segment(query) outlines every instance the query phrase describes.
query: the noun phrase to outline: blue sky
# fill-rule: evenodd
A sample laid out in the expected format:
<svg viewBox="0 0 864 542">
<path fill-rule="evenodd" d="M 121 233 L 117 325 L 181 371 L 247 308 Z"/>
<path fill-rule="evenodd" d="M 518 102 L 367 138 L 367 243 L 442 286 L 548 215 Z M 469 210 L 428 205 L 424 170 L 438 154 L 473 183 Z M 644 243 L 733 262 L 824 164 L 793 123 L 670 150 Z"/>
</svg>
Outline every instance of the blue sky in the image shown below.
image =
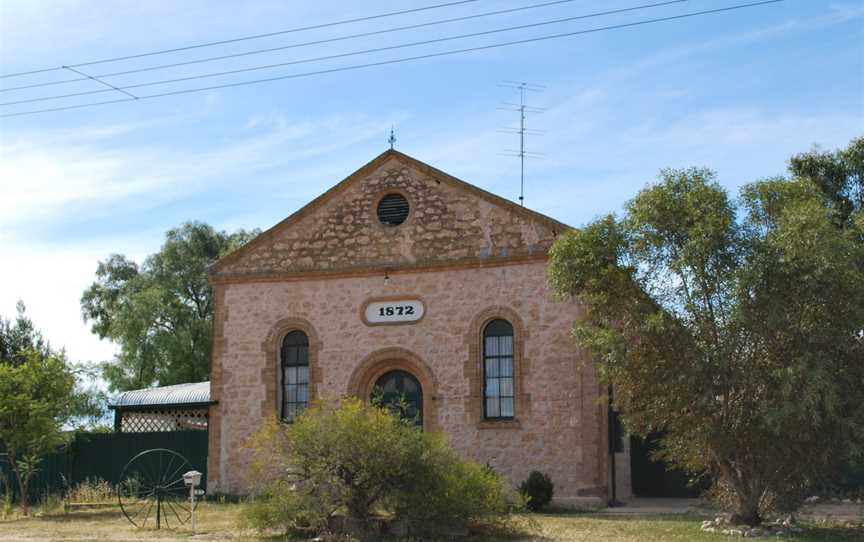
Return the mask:
<svg viewBox="0 0 864 542">
<path fill-rule="evenodd" d="M 518 196 L 518 161 L 498 155 L 518 142 L 498 129 L 516 123 L 515 114 L 496 108 L 517 96 L 499 82 L 519 79 L 546 85 L 546 91 L 529 98 L 547 111 L 529 119 L 529 126 L 547 130 L 545 137 L 529 138 L 529 149 L 546 153 L 545 160 L 528 162 L 526 205 L 575 226 L 619 208 L 664 167 L 707 166 L 717 171 L 722 184 L 732 190 L 758 178 L 784 173 L 787 158 L 816 144 L 833 150 L 864 132 L 864 1 L 787 0 L 781 3 L 701 17 L 420 61 L 178 96 L 37 115 L 0 118 L 0 315 L 11 316 L 18 298 L 55 345 L 65 345 L 72 360 L 101 360 L 111 357 L 114 348 L 92 336 L 81 320 L 78 299 L 93 278 L 97 261 L 116 251 L 138 260 L 158 249 L 166 229 L 195 218 L 225 229 L 270 227 L 386 149 L 389 127 L 396 125 L 397 149 L 511 200 Z M 434 4 L 443 0 L 346 2 L 187 0 L 183 2 L 3 0 L 0 4 L 0 74 L 72 64 Z M 579 0 L 541 9 L 235 59 L 111 78 L 112 85 L 126 85 L 425 40 L 651 3 L 647 0 Z M 738 4 L 747 0 L 692 0 L 668 6 L 408 49 L 135 90 L 143 94 L 281 75 L 580 30 Z M 321 39 L 538 3 L 544 0 L 478 0 L 464 5 L 125 62 L 88 66 L 91 75 Z M 0 93 L 1 102 L 102 88 L 89 82 Z M 2 113 L 110 99 L 111 93 L 0 108 Z M 71 75 L 60 71 L 0 80 L 0 88 L 66 79 Z"/>
</svg>

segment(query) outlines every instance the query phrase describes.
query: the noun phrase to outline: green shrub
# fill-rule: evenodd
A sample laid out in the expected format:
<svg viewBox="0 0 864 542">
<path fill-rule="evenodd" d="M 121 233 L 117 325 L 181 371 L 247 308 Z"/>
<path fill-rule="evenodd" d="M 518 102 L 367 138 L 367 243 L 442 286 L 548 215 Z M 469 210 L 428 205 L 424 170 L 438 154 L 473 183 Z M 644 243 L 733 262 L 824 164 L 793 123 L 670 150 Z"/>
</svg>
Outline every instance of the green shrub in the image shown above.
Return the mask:
<svg viewBox="0 0 864 542">
<path fill-rule="evenodd" d="M 513 492 L 507 483 L 491 469 L 476 462 L 464 459 L 450 447 L 441 435 L 423 435 L 427 447 L 420 461 L 412 471 L 412 477 L 406 481 L 406 486 L 394 496 L 393 509 L 397 516 L 428 526 L 437 525 L 463 526 L 472 523 L 490 522 L 497 523 L 507 519 L 514 506 Z"/>
<path fill-rule="evenodd" d="M 324 404 L 312 406 L 290 424 L 281 424 L 272 419 L 251 439 L 252 461 L 248 475 L 254 494 L 245 517 L 247 524 L 260 529 L 280 528 L 288 532 L 305 529 L 322 531 L 335 524 L 332 516 L 343 513 L 349 519 L 339 524 L 372 528 L 371 515 L 378 513 L 428 525 L 437 522 L 446 522 L 450 527 L 489 520 L 502 521 L 511 509 L 507 485 L 501 478 L 474 462 L 462 459 L 441 436 L 423 432 L 388 409 L 346 397 L 339 406 Z"/>
<path fill-rule="evenodd" d="M 532 470 L 528 477 L 520 486 L 520 491 L 527 500 L 526 505 L 531 511 L 537 511 L 551 502 L 554 492 L 554 485 L 548 475 L 535 470 Z"/>
<path fill-rule="evenodd" d="M 307 531 L 318 531 L 324 526 L 322 515 L 315 512 L 315 503 L 309 500 L 286 484 L 284 480 L 269 484 L 252 498 L 242 512 L 242 520 L 245 525 L 260 530 L 279 528 L 287 535 L 299 535 Z"/>
</svg>

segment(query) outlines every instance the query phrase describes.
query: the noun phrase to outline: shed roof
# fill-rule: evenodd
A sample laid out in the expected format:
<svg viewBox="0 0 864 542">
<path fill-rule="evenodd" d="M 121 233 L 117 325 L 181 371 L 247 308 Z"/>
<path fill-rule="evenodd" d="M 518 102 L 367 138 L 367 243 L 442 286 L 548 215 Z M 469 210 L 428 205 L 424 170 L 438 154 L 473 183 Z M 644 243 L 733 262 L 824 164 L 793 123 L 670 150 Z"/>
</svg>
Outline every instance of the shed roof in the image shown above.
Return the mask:
<svg viewBox="0 0 864 542">
<path fill-rule="evenodd" d="M 190 405 L 196 404 L 207 405 L 211 403 L 210 396 L 210 381 L 182 384 L 126 391 L 115 397 L 112 408 Z"/>
</svg>

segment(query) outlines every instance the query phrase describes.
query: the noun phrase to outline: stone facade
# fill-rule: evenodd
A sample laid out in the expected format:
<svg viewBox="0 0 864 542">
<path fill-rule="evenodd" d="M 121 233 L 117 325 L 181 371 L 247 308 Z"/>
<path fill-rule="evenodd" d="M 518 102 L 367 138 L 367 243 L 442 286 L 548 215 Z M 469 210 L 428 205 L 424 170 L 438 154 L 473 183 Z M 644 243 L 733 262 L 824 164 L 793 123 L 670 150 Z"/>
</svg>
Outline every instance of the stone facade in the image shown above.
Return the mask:
<svg viewBox="0 0 864 542">
<path fill-rule="evenodd" d="M 372 270 L 379 272 L 386 267 L 414 268 L 482 262 L 491 263 L 545 255 L 557 235 L 567 229 L 566 225 L 520 207 L 394 151 L 388 151 L 302 209 L 239 250 L 220 261 L 213 275 L 217 280 L 236 275 L 248 278 L 301 272 L 324 273 Z M 398 227 L 384 226 L 377 221 L 375 209 L 378 200 L 390 193 L 400 193 L 409 201 L 411 211 L 406 222 Z"/>
<path fill-rule="evenodd" d="M 566 226 L 481 190 L 397 152 L 389 150 L 307 206 L 216 265 L 211 273 L 215 303 L 211 398 L 217 401 L 210 413 L 209 488 L 224 493 L 244 493 L 244 471 L 249 457 L 242 445 L 266 418 L 277 414 L 279 341 L 290 331 L 301 330 L 309 337 L 310 392 L 314 399 L 335 400 L 348 394 L 367 398 L 376 379 L 391 369 L 410 372 L 422 386 L 424 430 L 444 431 L 457 450 L 490 465 L 517 484 L 534 468 L 548 473 L 556 485 L 556 500 L 563 505 L 606 499 L 609 492 L 606 411 L 600 386 L 584 352 L 575 346 L 569 330 L 582 309 L 575 303 L 554 301 L 545 283 L 546 252 Z M 482 415 L 482 330 L 490 319 L 505 318 L 514 328 L 515 419 L 489 422 Z M 421 301 L 426 312 L 419 321 L 397 325 L 369 325 L 361 314 L 368 301 L 409 298 Z M 401 193 L 411 205 L 407 220 L 397 227 L 378 223 L 375 207 L 384 194 Z M 625 460 L 618 460 L 618 481 L 629 480 Z"/>
</svg>

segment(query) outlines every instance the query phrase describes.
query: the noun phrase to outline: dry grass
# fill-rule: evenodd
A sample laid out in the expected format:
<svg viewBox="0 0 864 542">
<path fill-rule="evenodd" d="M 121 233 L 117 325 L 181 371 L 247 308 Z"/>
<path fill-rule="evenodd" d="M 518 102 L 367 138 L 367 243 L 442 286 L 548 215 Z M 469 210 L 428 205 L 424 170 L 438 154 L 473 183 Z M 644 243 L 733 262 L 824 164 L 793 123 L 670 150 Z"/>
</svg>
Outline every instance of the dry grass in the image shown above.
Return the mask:
<svg viewBox="0 0 864 542">
<path fill-rule="evenodd" d="M 17 517 L 0 521 L 0 542 L 46 540 L 69 541 L 183 541 L 198 540 L 235 542 L 280 539 L 276 537 L 259 537 L 255 532 L 239 528 L 239 516 L 243 505 L 205 503 L 199 509 L 198 534 L 193 537 L 190 526 L 170 530 L 138 529 L 127 522 L 118 508 L 86 510 L 78 510 L 65 514 L 38 515 L 30 518 Z M 693 515 L 619 515 L 562 513 L 529 516 L 536 520 L 533 528 L 511 536 L 472 537 L 473 542 L 488 541 L 515 542 L 564 540 L 569 541 L 646 542 L 657 541 L 703 541 L 726 542 L 730 537 L 699 532 L 701 517 Z M 847 542 L 864 540 L 864 530 L 849 528 L 813 525 L 806 533 L 784 538 L 795 542 Z"/>
<path fill-rule="evenodd" d="M 164 529 L 158 530 L 154 528 L 138 529 L 128 522 L 118 507 L 107 508 L 79 509 L 67 513 L 43 514 L 37 511 L 36 515 L 29 517 L 18 516 L 0 521 L 0 541 L 105 541 L 168 541 L 201 539 L 211 541 L 229 541 L 259 540 L 255 533 L 238 529 L 240 505 L 204 503 L 197 509 L 198 535 L 192 538 L 193 532 L 188 524 L 178 529 Z"/>
<path fill-rule="evenodd" d="M 704 517 L 691 514 L 662 514 L 639 515 L 611 514 L 544 514 L 536 516 L 539 520 L 540 531 L 536 537 L 526 537 L 525 540 L 574 541 L 645 542 L 664 541 L 681 542 L 686 541 L 725 542 L 734 540 L 728 536 L 702 532 L 699 528 Z M 864 540 L 864 530 L 840 527 L 832 524 L 818 527 L 814 525 L 804 533 L 780 539 L 800 542 L 847 542 Z"/>
<path fill-rule="evenodd" d="M 88 478 L 71 488 L 65 495 L 65 500 L 70 503 L 97 503 L 112 502 L 116 500 L 116 495 L 114 487 L 108 482 L 100 478 Z"/>
</svg>

